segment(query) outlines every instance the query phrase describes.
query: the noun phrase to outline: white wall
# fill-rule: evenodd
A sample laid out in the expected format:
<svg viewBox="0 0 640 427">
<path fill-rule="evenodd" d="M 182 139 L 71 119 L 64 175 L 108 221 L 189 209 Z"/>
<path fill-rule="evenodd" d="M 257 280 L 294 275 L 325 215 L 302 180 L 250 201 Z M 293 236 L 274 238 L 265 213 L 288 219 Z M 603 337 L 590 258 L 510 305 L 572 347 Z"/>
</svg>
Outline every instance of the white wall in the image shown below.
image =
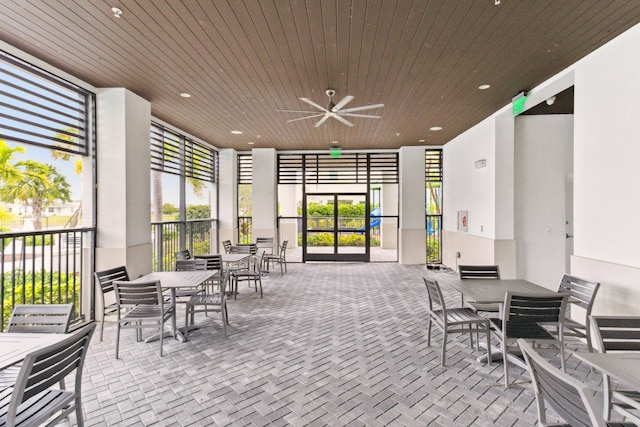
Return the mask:
<svg viewBox="0 0 640 427">
<path fill-rule="evenodd" d="M 257 237 L 271 237 L 276 239 L 277 217 L 277 153 L 275 149 L 269 148 L 252 149 L 252 168 L 253 172 L 252 187 L 252 239 L 254 242 Z"/>
<path fill-rule="evenodd" d="M 517 116 L 515 122 L 515 211 L 515 227 L 517 270 L 517 276 L 552 289 L 556 289 L 562 274 L 566 272 L 566 255 L 565 220 L 567 220 L 566 205 L 565 178 L 573 172 L 573 115 L 537 115 L 535 116 Z"/>
<path fill-rule="evenodd" d="M 400 169 L 399 206 L 401 214 L 399 228 L 399 240 L 400 240 L 398 257 L 400 264 L 424 264 L 426 257 L 425 202 L 425 148 L 420 146 L 401 147 L 399 154 Z"/>
<path fill-rule="evenodd" d="M 573 157 L 574 207 L 574 250 L 570 273 L 602 282 L 594 307 L 595 314 L 640 314 L 637 302 L 640 297 L 640 224 L 636 218 L 640 207 L 640 105 L 636 100 L 640 87 L 640 25 L 637 25 L 567 69 L 531 90 L 525 105 L 526 110 L 574 84 L 574 153 Z M 509 119 L 502 111 L 495 114 L 444 146 L 444 200 L 445 228 L 443 248 L 445 266 L 456 264 L 450 253 L 460 249 L 464 260 L 464 247 L 491 248 L 479 236 L 496 240 L 495 255 L 501 252 L 497 243 L 499 239 L 508 239 L 511 219 L 499 211 L 507 204 L 510 181 L 503 162 L 509 162 L 511 148 L 503 133 L 508 133 Z M 489 175 L 473 174 L 471 162 L 487 155 L 487 169 L 496 168 L 491 159 L 501 162 L 496 174 L 497 182 L 492 183 Z M 466 208 L 469 212 L 469 233 L 456 233 L 455 211 Z M 479 221 L 486 222 L 483 233 L 478 230 Z M 495 228 L 490 228 L 490 218 L 496 218 Z M 496 148 L 495 157 L 490 156 Z"/>
<path fill-rule="evenodd" d="M 496 194 L 495 175 L 496 169 L 495 156 L 495 117 L 490 117 L 446 144 L 443 148 L 443 264 L 453 268 L 460 264 L 486 264 L 494 262 L 495 212 Z M 468 225 L 467 232 L 458 232 L 457 227 L 457 214 L 458 210 L 466 210 L 468 214 Z M 487 165 L 482 168 L 475 168 L 475 162 L 484 159 Z M 455 252 L 460 252 L 460 259 L 455 258 Z"/>
<path fill-rule="evenodd" d="M 640 207 L 640 107 L 636 99 L 640 89 L 640 26 L 637 25 L 578 62 L 575 66 L 574 220 L 574 256 L 572 260 L 572 273 L 601 281 L 601 288 L 594 307 L 594 313 L 640 315 L 640 307 L 637 302 L 640 298 L 640 224 L 637 217 Z"/>
<path fill-rule="evenodd" d="M 96 243 L 96 265 L 98 270 L 119 265 L 130 265 L 130 273 L 133 277 L 151 272 L 150 182 L 149 174 L 150 166 L 150 156 L 149 133 L 151 116 L 149 102 L 129 91 L 123 88 L 108 88 L 97 90 L 97 116 L 99 125 L 97 136 L 97 156 L 100 162 L 97 172 L 98 198 L 97 207 L 98 213 Z"/>
</svg>

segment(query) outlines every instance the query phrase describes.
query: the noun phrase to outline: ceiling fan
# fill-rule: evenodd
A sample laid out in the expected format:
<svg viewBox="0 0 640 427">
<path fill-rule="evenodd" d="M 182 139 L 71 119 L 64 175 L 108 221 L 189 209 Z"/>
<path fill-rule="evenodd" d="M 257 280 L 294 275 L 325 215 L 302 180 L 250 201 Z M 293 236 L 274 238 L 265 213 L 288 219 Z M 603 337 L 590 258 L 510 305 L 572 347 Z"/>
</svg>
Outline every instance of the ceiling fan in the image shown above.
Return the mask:
<svg viewBox="0 0 640 427">
<path fill-rule="evenodd" d="M 301 113 L 316 113 L 304 117 L 287 120 L 286 123 L 317 117 L 322 117 L 313 127 L 318 127 L 324 123 L 328 118 L 332 117 L 348 126 L 353 126 L 353 123 L 344 118 L 345 116 L 350 117 L 373 118 L 380 118 L 380 116 L 363 114 L 359 114 L 355 112 L 383 107 L 385 104 L 376 104 L 358 107 L 342 109 L 355 98 L 352 96 L 346 96 L 335 105 L 332 99 L 335 94 L 335 90 L 329 89 L 325 92 L 330 100 L 328 106 L 325 108 L 307 98 L 298 98 L 321 111 L 320 113 L 314 110 L 276 110 L 280 112 Z"/>
</svg>

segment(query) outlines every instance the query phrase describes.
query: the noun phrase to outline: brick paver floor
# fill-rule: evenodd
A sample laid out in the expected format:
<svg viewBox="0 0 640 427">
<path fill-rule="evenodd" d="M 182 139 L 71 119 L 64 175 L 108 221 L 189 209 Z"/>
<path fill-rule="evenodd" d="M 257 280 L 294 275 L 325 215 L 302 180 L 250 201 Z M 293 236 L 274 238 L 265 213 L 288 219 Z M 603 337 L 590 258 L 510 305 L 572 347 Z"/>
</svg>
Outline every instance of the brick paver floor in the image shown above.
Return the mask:
<svg viewBox="0 0 640 427">
<path fill-rule="evenodd" d="M 459 305 L 460 297 L 445 284 L 456 276 L 453 272 L 427 270 L 425 266 L 405 266 L 392 263 L 310 263 L 289 265 L 289 272 L 283 276 L 274 271 L 264 279 L 264 299 L 249 288 L 241 287 L 238 299 L 229 301 L 229 336 L 224 338 L 218 317 L 198 316 L 195 321 L 203 327 L 190 334 L 190 342 L 165 339 L 165 357 L 159 357 L 159 343 L 136 342 L 133 330 L 122 331 L 120 360 L 114 358 L 115 326 L 107 322 L 103 343 L 95 333 L 86 362 L 83 395 L 87 425 L 130 426 L 204 426 L 215 425 L 252 426 L 281 425 L 304 426 L 507 426 L 534 425 L 536 421 L 535 403 L 529 384 L 517 384 L 506 391 L 502 385 L 502 366 L 499 362 L 489 366 L 475 361 L 478 353 L 468 345 L 467 336 L 450 336 L 445 369 L 439 365 L 440 333 L 436 332 L 430 348 L 426 346 L 427 293 L 421 275 L 431 276 L 439 281 L 451 306 Z M 567 363 L 570 372 L 598 387 L 600 377 L 570 357 Z M 527 380 L 527 375 L 520 368 L 512 367 L 513 377 Z M 569 348 L 584 351 L 584 345 L 573 341 Z M 183 316 L 179 314 L 178 324 L 184 323 Z"/>
</svg>

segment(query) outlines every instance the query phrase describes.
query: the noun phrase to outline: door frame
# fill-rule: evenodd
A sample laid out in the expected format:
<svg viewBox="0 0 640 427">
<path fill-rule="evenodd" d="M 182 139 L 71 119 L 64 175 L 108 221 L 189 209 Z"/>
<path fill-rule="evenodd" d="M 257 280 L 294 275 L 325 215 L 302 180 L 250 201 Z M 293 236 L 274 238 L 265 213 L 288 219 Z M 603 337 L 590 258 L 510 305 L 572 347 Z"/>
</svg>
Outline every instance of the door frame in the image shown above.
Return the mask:
<svg viewBox="0 0 640 427">
<path fill-rule="evenodd" d="M 303 193 L 302 210 L 302 250 L 303 262 L 312 261 L 365 262 L 370 262 L 370 191 L 362 193 L 354 192 L 327 192 Z M 333 196 L 334 214 L 333 230 L 324 230 L 333 233 L 334 240 L 333 253 L 309 253 L 307 250 L 308 225 L 307 216 L 307 200 L 308 196 Z M 358 231 L 353 229 L 339 227 L 338 214 L 338 205 L 337 201 L 340 196 L 352 196 L 365 197 L 365 223 L 364 227 L 365 245 L 365 253 L 339 253 L 338 248 L 338 235 L 342 232 L 353 232 Z"/>
</svg>

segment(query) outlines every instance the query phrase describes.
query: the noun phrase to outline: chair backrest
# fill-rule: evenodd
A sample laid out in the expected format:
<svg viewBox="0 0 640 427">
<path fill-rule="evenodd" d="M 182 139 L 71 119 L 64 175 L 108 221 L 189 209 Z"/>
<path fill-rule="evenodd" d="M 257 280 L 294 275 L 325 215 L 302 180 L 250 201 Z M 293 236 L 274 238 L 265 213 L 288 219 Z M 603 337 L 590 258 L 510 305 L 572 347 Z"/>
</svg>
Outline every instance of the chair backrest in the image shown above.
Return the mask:
<svg viewBox="0 0 640 427">
<path fill-rule="evenodd" d="M 192 271 L 207 270 L 207 260 L 203 259 L 190 259 L 186 260 L 176 260 L 175 265 L 175 271 Z"/>
<path fill-rule="evenodd" d="M 597 348 L 602 352 L 611 352 L 615 351 L 636 352 L 640 351 L 640 317 L 632 316 L 592 316 L 590 318 L 592 329 L 593 338 Z"/>
<path fill-rule="evenodd" d="M 595 297 L 601 283 L 586 280 L 566 274 L 564 274 L 561 280 L 558 291 L 569 295 L 572 300 L 572 304 L 576 304 L 586 310 L 586 315 L 585 320 L 590 315 Z"/>
<path fill-rule="evenodd" d="M 148 305 L 158 305 L 163 306 L 163 297 L 161 285 L 159 280 L 153 281 L 116 281 L 113 283 L 116 296 L 116 303 L 119 308 L 123 306 Z M 118 314 L 121 312 L 118 309 Z"/>
<path fill-rule="evenodd" d="M 19 304 L 15 305 L 7 326 L 7 332 L 38 333 L 67 333 L 73 309 L 73 304 Z"/>
<path fill-rule="evenodd" d="M 543 295 L 531 293 L 520 293 L 506 292 L 503 314 L 503 332 L 507 338 L 518 338 L 518 336 L 512 334 L 512 328 L 507 327 L 510 323 L 517 324 L 524 324 L 541 323 L 562 326 L 568 298 L 567 294 L 555 294 Z"/>
<path fill-rule="evenodd" d="M 423 280 L 426 286 L 427 290 L 429 307 L 430 311 L 438 310 L 442 310 L 445 317 L 445 323 L 446 321 L 446 306 L 445 301 L 440 288 L 438 282 L 434 280 L 430 280 L 424 277 L 423 276 Z"/>
<path fill-rule="evenodd" d="M 119 266 L 111 269 L 95 272 L 94 275 L 96 283 L 100 286 L 101 294 L 103 295 L 106 293 L 113 291 L 113 282 L 117 280 L 122 281 L 126 281 L 130 280 L 126 266 Z"/>
<path fill-rule="evenodd" d="M 15 420 L 18 407 L 24 402 L 43 391 L 55 386 L 75 369 L 75 386 L 74 391 L 79 395 L 81 391 L 83 366 L 91 338 L 96 326 L 95 322 L 91 323 L 59 342 L 27 354 L 22 364 L 12 393 L 7 416 L 7 420 Z"/>
<path fill-rule="evenodd" d="M 223 268 L 222 255 L 218 254 L 211 254 L 213 255 L 200 256 L 196 255 L 194 259 L 202 259 L 206 261 L 207 270 L 218 271 L 222 274 Z"/>
<path fill-rule="evenodd" d="M 497 265 L 459 265 L 458 267 L 460 279 L 500 279 L 499 266 Z"/>
<path fill-rule="evenodd" d="M 255 244 L 241 244 L 243 245 L 238 245 L 230 247 L 230 253 L 253 254 L 251 255 L 256 254 L 257 250 L 257 245 Z"/>
<path fill-rule="evenodd" d="M 175 252 L 174 253 L 175 260 L 187 260 L 191 259 L 191 255 L 189 249 L 184 249 L 186 250 L 183 250 Z"/>
<path fill-rule="evenodd" d="M 223 248 L 224 246 L 225 253 L 230 253 L 232 246 L 232 244 L 230 240 L 225 240 L 222 242 Z"/>
<path fill-rule="evenodd" d="M 280 253 L 280 259 L 283 260 L 286 258 L 286 251 L 288 243 L 288 240 L 284 240 L 281 246 Z"/>
<path fill-rule="evenodd" d="M 542 357 L 523 339 L 519 339 L 518 344 L 524 356 L 532 382 L 532 387 L 537 401 L 539 425 L 546 425 L 545 406 L 545 401 L 567 422 L 572 426 L 606 426 L 600 411 L 596 411 L 591 393 L 587 386 L 554 366 Z"/>
<path fill-rule="evenodd" d="M 257 237 L 256 239 L 256 243 L 272 243 L 274 242 L 274 238 L 272 237 Z"/>
</svg>

